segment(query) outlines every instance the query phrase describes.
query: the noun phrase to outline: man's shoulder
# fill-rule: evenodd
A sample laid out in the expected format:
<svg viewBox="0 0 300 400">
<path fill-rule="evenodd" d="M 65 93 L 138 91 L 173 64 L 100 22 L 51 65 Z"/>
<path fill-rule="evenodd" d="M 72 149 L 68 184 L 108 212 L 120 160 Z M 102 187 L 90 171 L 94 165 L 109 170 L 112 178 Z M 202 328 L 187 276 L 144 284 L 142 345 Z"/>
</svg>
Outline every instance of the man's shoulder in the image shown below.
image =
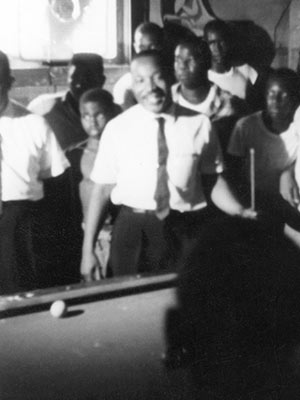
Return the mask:
<svg viewBox="0 0 300 400">
<path fill-rule="evenodd" d="M 113 94 L 114 100 L 117 104 L 121 104 L 121 106 L 124 102 L 125 96 L 125 92 L 129 90 L 131 90 L 132 84 L 132 80 L 131 73 L 127 72 L 119 78 L 115 84 L 113 90 Z"/>
<path fill-rule="evenodd" d="M 227 107 L 231 107 L 232 114 L 234 114 L 242 116 L 248 114 L 248 107 L 246 101 L 238 96 L 233 94 L 229 91 L 225 89 L 223 89 L 219 86 L 213 82 L 212 87 L 213 91 L 214 89 L 214 99 L 218 101 Z"/>
<path fill-rule="evenodd" d="M 35 114 L 30 111 L 24 106 L 15 100 L 14 99 L 10 99 L 7 107 L 3 114 L 3 117 L 7 117 L 16 120 L 31 122 L 36 124 L 40 123 L 41 124 L 45 124 L 45 119 L 41 116 Z"/>
<path fill-rule="evenodd" d="M 49 93 L 40 95 L 34 99 L 28 104 L 27 109 L 32 112 L 39 115 L 44 115 L 51 111 L 51 110 L 57 102 L 65 96 L 66 92 L 58 92 L 54 93 Z"/>
<path fill-rule="evenodd" d="M 206 115 L 190 108 L 188 108 L 176 103 L 176 105 L 174 102 L 174 114 L 176 118 L 176 119 L 181 120 L 187 119 L 188 120 L 196 120 L 194 121 L 201 120 L 208 120 L 209 122 L 209 117 Z"/>
<path fill-rule="evenodd" d="M 253 85 L 257 79 L 258 73 L 253 67 L 248 64 L 244 64 L 237 66 L 234 68 L 248 80 L 250 80 Z"/>
<path fill-rule="evenodd" d="M 237 122 L 237 126 L 244 128 L 245 127 L 254 127 L 256 128 L 258 123 L 259 124 L 262 120 L 262 111 L 258 111 L 256 112 L 251 114 L 243 117 L 238 120 Z"/>
<path fill-rule="evenodd" d="M 136 126 L 139 124 L 140 120 L 140 106 L 137 104 L 122 112 L 108 122 L 105 128 L 106 132 L 108 129 L 111 133 L 113 130 L 117 134 L 122 134 L 129 129 L 127 128 L 133 125 Z"/>
<path fill-rule="evenodd" d="M 123 88 L 123 87 L 130 88 L 132 84 L 132 77 L 130 72 L 128 71 L 118 79 L 115 85 L 117 87 L 119 86 Z"/>
</svg>

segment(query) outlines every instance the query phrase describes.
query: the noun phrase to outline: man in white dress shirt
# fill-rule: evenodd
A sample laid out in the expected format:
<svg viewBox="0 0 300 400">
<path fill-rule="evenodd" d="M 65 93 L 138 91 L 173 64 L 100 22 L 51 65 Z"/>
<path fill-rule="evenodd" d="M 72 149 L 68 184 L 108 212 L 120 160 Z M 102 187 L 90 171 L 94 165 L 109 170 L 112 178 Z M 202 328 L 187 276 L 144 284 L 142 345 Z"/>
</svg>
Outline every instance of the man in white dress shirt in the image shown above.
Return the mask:
<svg viewBox="0 0 300 400">
<path fill-rule="evenodd" d="M 207 202 L 202 183 L 205 176 L 216 179 L 211 195 L 214 202 L 228 214 L 254 217 L 252 212 L 243 208 L 235 199 L 221 174 L 223 170 L 222 154 L 217 137 L 212 128 L 209 118 L 173 103 L 171 98 L 170 83 L 164 71 L 162 57 L 158 52 L 149 50 L 138 54 L 131 64 L 134 91 L 138 104 L 108 123 L 103 133 L 91 178 L 95 183 L 86 221 L 81 268 L 81 272 L 87 281 L 92 279 L 96 266 L 96 259 L 93 252 L 96 235 L 105 218 L 110 197 L 114 203 L 122 206 L 114 226 L 110 259 L 110 265 L 114 275 L 123 275 L 149 271 L 158 271 L 168 266 L 171 261 L 176 261 L 177 255 L 186 240 L 190 240 L 197 232 L 197 226 L 208 218 Z M 155 200 L 159 178 L 160 161 L 159 156 L 161 144 L 159 140 L 160 125 L 162 120 L 168 152 L 166 167 L 168 198 L 163 217 L 158 211 L 158 201 Z"/>
<path fill-rule="evenodd" d="M 32 114 L 26 109 L 9 99 L 9 91 L 13 81 L 7 56 L 0 51 L 0 127 L 1 149 L 1 166 L 2 212 L 0 218 L 0 295 L 20 290 L 26 290 L 36 288 L 37 270 L 33 239 L 34 221 L 33 217 L 36 213 L 36 204 L 44 197 L 43 180 L 52 177 L 62 174 L 69 165 L 51 129 L 42 117 Z"/>
</svg>

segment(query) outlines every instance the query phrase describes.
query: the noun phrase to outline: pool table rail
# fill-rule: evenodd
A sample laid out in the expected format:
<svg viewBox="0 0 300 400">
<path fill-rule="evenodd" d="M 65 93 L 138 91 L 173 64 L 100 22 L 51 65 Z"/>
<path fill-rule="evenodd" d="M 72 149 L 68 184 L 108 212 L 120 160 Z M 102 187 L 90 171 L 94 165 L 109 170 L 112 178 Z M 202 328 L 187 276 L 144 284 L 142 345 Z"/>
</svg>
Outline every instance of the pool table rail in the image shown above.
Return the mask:
<svg viewBox="0 0 300 400">
<path fill-rule="evenodd" d="M 145 274 L 115 278 L 93 282 L 76 284 L 52 288 L 33 290 L 35 291 L 15 293 L 11 295 L 0 296 L 0 318 L 6 318 L 11 316 L 39 311 L 49 308 L 49 305 L 56 300 L 64 300 L 69 305 L 83 303 L 87 303 L 96 300 L 108 299 L 171 287 L 176 285 L 177 274 L 172 272 L 157 274 Z"/>
</svg>

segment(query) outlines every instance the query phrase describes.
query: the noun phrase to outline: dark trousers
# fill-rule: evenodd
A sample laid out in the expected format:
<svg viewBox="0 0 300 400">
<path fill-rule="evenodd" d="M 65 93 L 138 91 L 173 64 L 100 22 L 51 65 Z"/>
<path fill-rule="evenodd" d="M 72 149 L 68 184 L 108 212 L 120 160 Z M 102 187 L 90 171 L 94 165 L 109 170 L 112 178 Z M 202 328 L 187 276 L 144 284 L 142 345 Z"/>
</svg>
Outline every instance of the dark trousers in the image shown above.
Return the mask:
<svg viewBox="0 0 300 400">
<path fill-rule="evenodd" d="M 166 220 L 162 221 L 157 218 L 154 214 L 148 213 L 135 212 L 130 208 L 122 206 L 114 224 L 112 238 L 111 250 L 109 262 L 109 268 L 114 276 L 133 274 L 144 272 L 159 271 L 168 268 L 172 255 L 172 250 L 171 242 L 166 229 Z"/>
<path fill-rule="evenodd" d="M 28 201 L 11 201 L 9 202 L 3 202 L 3 211 L 0 217 L 0 294 L 6 294 L 18 291 L 30 290 L 36 288 L 36 267 L 33 246 L 33 217 L 35 213 L 35 203 Z"/>
<path fill-rule="evenodd" d="M 181 213 L 176 211 L 171 211 L 168 217 L 163 220 L 159 220 L 154 213 L 148 212 L 136 212 L 128 207 L 122 206 L 114 225 L 109 263 L 109 269 L 113 276 L 117 276 L 147 272 L 162 271 L 166 269 L 176 269 L 178 260 L 184 250 L 196 235 L 196 233 L 200 226 L 211 217 L 211 213 L 206 209 L 203 211 Z"/>
<path fill-rule="evenodd" d="M 39 282 L 39 287 L 41 288 L 72 284 L 80 281 L 80 263 L 83 233 L 81 225 L 82 219 L 81 207 L 78 201 L 78 196 L 75 196 L 75 187 L 71 188 L 72 176 L 72 172 L 70 169 L 58 177 L 49 179 L 44 182 L 45 194 L 44 199 L 41 200 L 38 214 L 35 223 L 34 233 L 35 251 L 38 260 Z"/>
</svg>

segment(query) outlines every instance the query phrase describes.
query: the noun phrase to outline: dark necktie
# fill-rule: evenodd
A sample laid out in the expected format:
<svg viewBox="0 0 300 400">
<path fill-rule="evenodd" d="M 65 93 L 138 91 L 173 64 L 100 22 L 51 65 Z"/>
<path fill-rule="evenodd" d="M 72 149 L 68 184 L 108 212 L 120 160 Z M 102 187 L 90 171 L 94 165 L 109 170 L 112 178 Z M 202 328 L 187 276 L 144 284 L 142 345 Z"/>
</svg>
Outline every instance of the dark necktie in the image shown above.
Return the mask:
<svg viewBox="0 0 300 400">
<path fill-rule="evenodd" d="M 156 209 L 156 214 L 159 219 L 164 219 L 169 213 L 170 209 L 169 204 L 170 194 L 168 186 L 168 176 L 167 167 L 168 149 L 164 129 L 165 119 L 161 117 L 156 119 L 159 125 L 158 134 L 158 158 L 157 179 L 157 183 L 154 198 L 157 204 Z"/>
</svg>

